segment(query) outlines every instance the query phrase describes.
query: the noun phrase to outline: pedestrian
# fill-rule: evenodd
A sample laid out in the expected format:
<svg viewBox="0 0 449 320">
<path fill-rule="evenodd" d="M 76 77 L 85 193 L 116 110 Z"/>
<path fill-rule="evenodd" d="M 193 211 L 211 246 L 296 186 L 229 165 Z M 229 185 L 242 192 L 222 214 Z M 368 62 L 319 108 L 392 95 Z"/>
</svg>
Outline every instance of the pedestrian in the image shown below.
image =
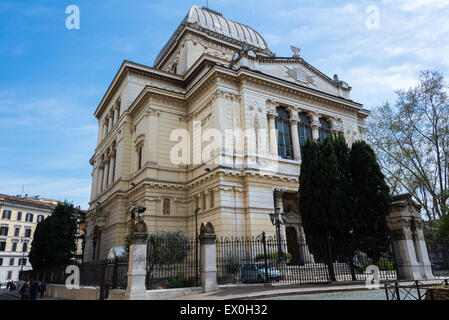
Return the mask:
<svg viewBox="0 0 449 320">
<path fill-rule="evenodd" d="M 41 282 L 40 295 L 40 297 L 41 299 L 44 295 L 46 290 L 46 284 L 45 280 Z"/>
<path fill-rule="evenodd" d="M 31 300 L 35 300 L 37 299 L 39 286 L 38 282 L 34 279 L 31 280 L 30 289 L 30 296 Z"/>
<path fill-rule="evenodd" d="M 10 286 L 10 282 L 7 282 L 6 286 L 6 290 L 8 290 Z"/>
<path fill-rule="evenodd" d="M 30 300 L 30 283 L 28 280 L 20 289 L 19 293 L 21 294 L 21 300 Z"/>
</svg>

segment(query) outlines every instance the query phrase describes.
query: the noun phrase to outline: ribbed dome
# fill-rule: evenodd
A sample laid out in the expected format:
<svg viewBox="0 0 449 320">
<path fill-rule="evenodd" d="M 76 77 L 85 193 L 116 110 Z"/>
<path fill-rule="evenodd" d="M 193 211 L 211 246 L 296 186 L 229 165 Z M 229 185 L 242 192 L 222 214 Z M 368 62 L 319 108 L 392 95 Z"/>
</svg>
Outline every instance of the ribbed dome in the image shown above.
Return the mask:
<svg viewBox="0 0 449 320">
<path fill-rule="evenodd" d="M 251 28 L 249 27 L 222 17 L 222 15 L 207 8 L 202 8 L 202 9 L 195 5 L 191 7 L 185 21 L 189 23 L 193 23 L 197 22 L 200 26 L 209 30 L 248 44 L 263 50 L 267 48 L 266 42 L 260 34 Z"/>
<path fill-rule="evenodd" d="M 155 65 L 157 65 L 165 55 L 174 42 L 176 38 L 185 26 L 193 26 L 198 25 L 199 28 L 210 32 L 226 39 L 230 39 L 231 42 L 236 41 L 239 43 L 245 43 L 252 47 L 257 51 L 262 51 L 268 54 L 272 54 L 268 48 L 266 42 L 260 34 L 253 29 L 245 25 L 223 18 L 221 14 L 210 9 L 206 8 L 200 8 L 194 4 L 190 9 L 187 15 L 183 20 L 180 25 L 156 57 L 155 61 Z"/>
</svg>

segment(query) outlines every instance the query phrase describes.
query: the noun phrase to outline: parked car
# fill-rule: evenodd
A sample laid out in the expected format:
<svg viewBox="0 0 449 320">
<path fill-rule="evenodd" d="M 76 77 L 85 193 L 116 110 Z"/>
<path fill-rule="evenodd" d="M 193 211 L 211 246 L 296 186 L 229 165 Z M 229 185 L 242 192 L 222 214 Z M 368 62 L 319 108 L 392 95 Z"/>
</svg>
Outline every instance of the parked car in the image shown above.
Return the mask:
<svg viewBox="0 0 449 320">
<path fill-rule="evenodd" d="M 0 283 L 0 289 L 3 288 L 5 288 L 6 290 L 7 282 L 2 282 L 4 283 Z"/>
<path fill-rule="evenodd" d="M 243 283 L 250 282 L 263 282 L 267 281 L 266 276 L 265 264 L 262 262 L 257 262 L 253 263 L 250 263 L 242 266 L 241 273 L 241 280 Z M 281 272 L 277 269 L 269 265 L 267 271 L 268 276 L 268 280 L 274 280 L 278 281 L 283 278 Z"/>
</svg>

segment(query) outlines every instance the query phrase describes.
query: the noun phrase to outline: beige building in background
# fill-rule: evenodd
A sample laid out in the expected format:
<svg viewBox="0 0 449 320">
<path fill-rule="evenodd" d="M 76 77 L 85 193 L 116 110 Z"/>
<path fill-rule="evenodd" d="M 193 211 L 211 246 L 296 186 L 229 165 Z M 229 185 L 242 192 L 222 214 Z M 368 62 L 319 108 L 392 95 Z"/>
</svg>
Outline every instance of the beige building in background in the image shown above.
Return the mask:
<svg viewBox="0 0 449 320">
<path fill-rule="evenodd" d="M 295 241 L 303 235 L 300 214 L 297 210 L 298 183 L 301 161 L 300 146 L 307 138 L 322 139 L 333 132 L 343 134 L 349 143 L 364 138 L 365 130 L 364 120 L 370 113 L 350 98 L 351 87 L 334 75 L 331 79 L 303 60 L 295 47 L 293 57 L 275 57 L 260 34 L 248 26 L 229 20 L 213 10 L 193 6 L 157 57 L 152 67 L 128 61 L 124 61 L 95 112 L 98 123 L 98 144 L 90 162 L 93 167 L 91 200 L 87 218 L 85 261 L 105 257 L 111 247 L 124 245 L 131 205 L 142 205 L 147 208 L 143 216 L 150 231 L 181 230 L 191 236 L 195 233 L 195 209 L 199 208 L 198 224 L 209 221 L 213 223 L 218 236 L 256 236 L 262 232 L 275 233 L 268 214 L 278 207 L 289 214 L 281 236 L 289 242 Z M 208 129 L 214 129 L 224 135 L 227 130 L 234 130 L 233 144 L 229 147 L 224 137 L 219 137 L 221 145 L 210 149 Z M 185 152 L 179 152 L 180 137 L 187 138 Z M 181 154 L 189 160 L 185 164 L 172 160 Z M 200 131 L 206 135 L 199 144 L 195 138 Z"/>
<path fill-rule="evenodd" d="M 24 271 L 33 269 L 32 268 L 28 258 L 35 229 L 38 223 L 47 218 L 59 201 L 49 199 L 37 198 L 33 198 L 0 194 L 0 282 L 14 281 L 18 280 L 19 272 L 23 269 Z"/>
</svg>

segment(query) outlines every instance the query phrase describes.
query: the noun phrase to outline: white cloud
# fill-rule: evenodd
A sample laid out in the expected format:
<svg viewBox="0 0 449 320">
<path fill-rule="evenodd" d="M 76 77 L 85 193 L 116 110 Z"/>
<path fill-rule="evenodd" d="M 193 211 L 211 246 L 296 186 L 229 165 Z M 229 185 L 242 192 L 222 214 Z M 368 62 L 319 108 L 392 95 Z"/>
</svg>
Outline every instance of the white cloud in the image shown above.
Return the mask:
<svg viewBox="0 0 449 320">
<path fill-rule="evenodd" d="M 445 0 L 383 0 L 384 5 L 385 4 L 390 4 L 394 6 L 399 6 L 400 9 L 404 11 L 409 12 L 413 11 L 417 9 L 422 9 L 422 7 L 432 7 L 436 9 L 440 9 L 444 8 L 449 5 L 449 1 Z"/>
<path fill-rule="evenodd" d="M 315 4 L 308 2 L 295 5 L 291 8 L 274 10 L 271 14 L 280 24 L 265 34 L 270 48 L 274 51 L 290 54 L 288 48 L 291 43 L 300 48 L 303 57 L 320 70 L 329 75 L 336 73 L 353 87 L 352 96 L 367 107 L 383 102 L 394 97 L 393 90 L 401 88 L 407 88 L 415 83 L 418 71 L 424 69 L 439 69 L 449 77 L 449 1 L 433 0 L 426 1 L 418 0 L 385 0 L 378 4 L 380 21 L 380 29 L 368 30 L 364 24 L 369 15 L 366 11 L 368 5 L 376 5 L 376 2 L 360 0 L 343 3 L 331 3 L 327 8 L 323 3 Z"/>
<path fill-rule="evenodd" d="M 86 179 L 78 178 L 51 178 L 40 176 L 28 176 L 14 175 L 7 172 L 0 172 L 2 179 L 0 179 L 0 193 L 15 195 L 17 194 L 21 194 L 22 186 L 24 187 L 24 194 L 28 194 L 30 196 L 38 196 L 45 198 L 51 198 L 60 201 L 68 201 L 73 202 L 74 205 L 81 205 L 81 208 L 87 209 L 90 196 L 91 181 L 87 177 Z"/>
</svg>

